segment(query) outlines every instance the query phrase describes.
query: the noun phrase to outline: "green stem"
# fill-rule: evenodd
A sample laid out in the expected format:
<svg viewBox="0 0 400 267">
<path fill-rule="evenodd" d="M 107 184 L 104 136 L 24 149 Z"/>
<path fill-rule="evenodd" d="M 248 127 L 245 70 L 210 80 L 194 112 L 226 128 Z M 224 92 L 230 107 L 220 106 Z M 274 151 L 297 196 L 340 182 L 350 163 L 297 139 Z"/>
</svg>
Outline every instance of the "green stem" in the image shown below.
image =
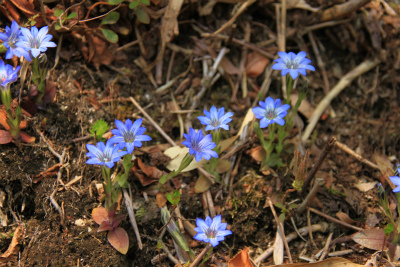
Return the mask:
<svg viewBox="0 0 400 267">
<path fill-rule="evenodd" d="M 102 165 L 101 169 L 103 178 L 104 180 L 104 188 L 106 196 L 105 201 L 105 207 L 107 211 L 110 211 L 110 207 L 111 208 L 113 203 L 112 196 L 112 184 L 110 174 L 110 168 L 109 168 L 104 165 Z"/>
</svg>

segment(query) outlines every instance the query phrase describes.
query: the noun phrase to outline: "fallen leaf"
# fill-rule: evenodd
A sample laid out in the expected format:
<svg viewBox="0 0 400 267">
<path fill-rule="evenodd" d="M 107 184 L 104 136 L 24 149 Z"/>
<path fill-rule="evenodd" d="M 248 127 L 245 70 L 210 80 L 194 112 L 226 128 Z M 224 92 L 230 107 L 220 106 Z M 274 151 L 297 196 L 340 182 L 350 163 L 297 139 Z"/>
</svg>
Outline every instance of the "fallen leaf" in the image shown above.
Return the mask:
<svg viewBox="0 0 400 267">
<path fill-rule="evenodd" d="M 273 255 L 274 263 L 277 265 L 279 265 L 283 263 L 284 251 L 284 247 L 283 238 L 279 230 L 279 228 L 276 233 L 276 238 L 275 238 Z"/>
<path fill-rule="evenodd" d="M 21 130 L 17 136 L 16 135 L 16 139 L 17 139 L 22 142 L 27 143 L 34 143 L 36 139 L 35 137 L 32 137 L 26 133 L 22 131 Z"/>
<path fill-rule="evenodd" d="M 34 177 L 33 183 L 37 183 L 38 182 L 44 178 L 55 175 L 57 174 L 59 169 L 62 165 L 58 163 L 59 164 L 56 164 L 44 171 L 35 176 Z"/>
<path fill-rule="evenodd" d="M 23 236 L 24 228 L 22 225 L 19 225 L 15 231 L 11 242 L 8 248 L 0 257 L 2 259 L 7 258 L 12 255 L 17 253 L 18 251 L 18 247 L 17 247 Z"/>
<path fill-rule="evenodd" d="M 240 72 L 239 68 L 238 68 L 227 58 L 225 57 L 221 60 L 220 65 L 224 70 L 227 73 L 231 75 L 238 75 Z"/>
<path fill-rule="evenodd" d="M 340 211 L 336 213 L 336 217 L 340 219 L 340 220 L 344 222 L 352 225 L 356 223 L 357 222 L 353 220 L 348 216 L 349 215 L 341 211 Z"/>
<path fill-rule="evenodd" d="M 359 183 L 354 185 L 356 188 L 362 192 L 366 192 L 374 188 L 375 188 L 375 186 L 379 183 L 377 182 L 367 182 L 365 183 Z"/>
<path fill-rule="evenodd" d="M 315 109 L 312 106 L 307 100 L 308 99 L 303 99 L 298 109 L 298 111 L 308 119 L 310 119 L 310 118 L 314 112 Z M 290 98 L 292 106 L 294 106 L 296 103 L 298 99 L 298 94 L 291 94 Z"/>
<path fill-rule="evenodd" d="M 33 0 L 10 0 L 12 3 L 26 15 L 29 17 L 30 17 L 40 12 L 36 11 L 33 2 Z"/>
<path fill-rule="evenodd" d="M 145 165 L 140 159 L 141 158 L 137 158 L 136 157 L 134 166 L 131 169 L 144 187 L 145 186 L 157 182 L 161 176 L 165 173 L 157 169 L 156 167 L 150 166 Z"/>
<path fill-rule="evenodd" d="M 167 200 L 165 196 L 163 195 L 165 194 L 159 193 L 156 196 L 156 202 L 159 208 L 163 207 L 167 202 Z"/>
<path fill-rule="evenodd" d="M 205 177 L 205 176 L 201 174 L 199 178 L 197 180 L 194 189 L 196 194 L 197 193 L 202 193 L 209 189 L 210 188 L 212 184 L 210 180 Z"/>
<path fill-rule="evenodd" d="M 231 267 L 253 267 L 253 265 L 250 260 L 249 253 L 249 248 L 247 247 L 243 247 L 245 248 L 238 253 L 230 260 L 229 259 L 228 266 Z"/>
<path fill-rule="evenodd" d="M 292 9 L 296 8 L 303 9 L 313 12 L 315 12 L 319 11 L 319 8 L 314 8 L 308 4 L 305 0 L 288 0 L 287 3 L 287 9 Z"/>
<path fill-rule="evenodd" d="M 385 180 L 388 183 L 392 189 L 395 189 L 397 187 L 390 181 L 389 176 L 394 176 L 394 173 L 392 165 L 390 162 L 390 161 L 386 156 L 382 156 L 374 152 L 374 158 L 380 170 L 381 174 L 380 179 L 383 184 Z"/>
<path fill-rule="evenodd" d="M 246 75 L 249 77 L 253 78 L 257 77 L 264 72 L 265 66 L 269 63 L 269 59 L 260 54 L 256 52 L 252 52 L 248 54 L 246 66 Z"/>
<path fill-rule="evenodd" d="M 352 235 L 352 239 L 357 243 L 367 248 L 375 250 L 382 250 L 386 249 L 385 238 L 384 230 L 382 229 L 368 229 L 361 231 Z"/>
<path fill-rule="evenodd" d="M 222 173 L 224 173 L 230 170 L 232 166 L 231 167 L 231 163 L 230 161 L 225 159 L 220 159 L 222 160 L 219 160 L 217 165 L 216 167 L 216 171 L 221 174 Z"/>
<path fill-rule="evenodd" d="M 116 228 L 108 232 L 108 233 L 107 237 L 110 244 L 119 252 L 123 254 L 126 254 L 128 250 L 129 246 L 129 238 L 126 232 L 123 228 L 120 227 L 116 227 Z"/>
<path fill-rule="evenodd" d="M 337 257 L 332 257 L 334 258 L 329 258 L 320 262 L 310 263 L 299 263 L 289 264 L 273 265 L 267 267 L 363 267 L 364 265 L 355 264 L 348 260 L 343 258 Z"/>
<path fill-rule="evenodd" d="M 265 158 L 266 154 L 265 150 L 261 147 L 263 146 L 257 146 L 255 147 L 250 149 L 246 151 L 246 154 L 251 156 L 251 158 L 258 162 L 260 162 Z"/>
</svg>

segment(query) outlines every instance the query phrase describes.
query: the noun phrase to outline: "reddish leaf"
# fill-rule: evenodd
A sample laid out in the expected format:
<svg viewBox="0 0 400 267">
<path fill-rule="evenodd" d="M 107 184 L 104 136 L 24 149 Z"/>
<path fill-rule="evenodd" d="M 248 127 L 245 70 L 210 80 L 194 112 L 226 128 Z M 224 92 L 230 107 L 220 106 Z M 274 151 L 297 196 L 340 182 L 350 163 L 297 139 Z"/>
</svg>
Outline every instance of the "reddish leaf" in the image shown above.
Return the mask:
<svg viewBox="0 0 400 267">
<path fill-rule="evenodd" d="M 123 254 L 126 254 L 128 250 L 129 246 L 129 238 L 126 232 L 123 228 L 119 227 L 118 227 L 113 230 L 109 231 L 108 235 L 107 236 L 109 243 L 119 252 Z"/>
<path fill-rule="evenodd" d="M 35 137 L 32 137 L 26 133 L 22 131 L 20 131 L 18 135 L 17 134 L 16 139 L 20 140 L 21 142 L 28 143 L 34 143 L 36 139 Z"/>
<path fill-rule="evenodd" d="M 228 262 L 228 266 L 231 267 L 253 267 L 253 265 L 250 260 L 249 253 L 249 249 L 250 248 L 246 247 L 244 249 L 237 254 Z"/>
<path fill-rule="evenodd" d="M 56 84 L 50 81 L 47 81 L 46 84 L 45 89 L 45 93 L 44 93 L 42 101 L 44 105 L 45 105 L 52 102 L 55 98 L 57 89 L 56 86 Z"/>
<path fill-rule="evenodd" d="M 36 11 L 33 2 L 33 0 L 10 0 L 14 5 L 22 11 L 25 15 L 32 16 L 40 12 Z"/>
<path fill-rule="evenodd" d="M 340 220 L 344 222 L 352 225 L 356 223 L 356 221 L 352 220 L 349 216 L 349 215 L 341 211 L 340 211 L 336 213 L 336 217 L 340 219 Z"/>
<path fill-rule="evenodd" d="M 108 223 L 109 219 L 109 218 L 107 210 L 103 207 L 97 207 L 99 208 L 94 208 L 92 212 L 92 217 L 95 222 L 100 225 L 102 222 L 107 221 Z"/>
<path fill-rule="evenodd" d="M 98 229 L 98 232 L 108 231 L 113 230 L 113 227 L 109 225 L 109 222 L 107 221 L 103 221 L 100 225 Z"/>
<path fill-rule="evenodd" d="M 10 128 L 7 122 L 7 114 L 5 108 L 4 110 L 4 106 L 1 106 L 0 111 L 0 124 L 7 130 L 11 129 Z"/>
<path fill-rule="evenodd" d="M 246 73 L 248 77 L 252 77 L 253 78 L 257 77 L 262 73 L 263 73 L 265 68 L 269 61 L 269 59 L 256 52 L 253 52 L 248 55 L 246 67 Z"/>
<path fill-rule="evenodd" d="M 160 171 L 160 170 L 155 167 L 146 165 L 138 158 L 136 158 L 135 163 L 136 163 L 132 168 L 133 173 L 134 172 L 135 176 L 137 176 L 142 185 L 145 186 L 153 183 L 158 181 L 158 180 L 165 172 Z"/>
<path fill-rule="evenodd" d="M 10 132 L 4 130 L 0 130 L 0 144 L 6 144 L 11 142 L 12 141 L 12 137 L 10 133 Z"/>
<path fill-rule="evenodd" d="M 156 202 L 159 208 L 163 207 L 167 202 L 167 200 L 163 194 L 162 193 L 158 193 L 156 196 Z"/>
<path fill-rule="evenodd" d="M 382 229 L 367 229 L 352 235 L 352 239 L 357 243 L 361 245 L 370 249 L 377 250 L 379 250 L 386 249 L 385 238 L 384 230 Z"/>
<path fill-rule="evenodd" d="M 112 227 L 115 228 L 119 225 L 122 220 L 126 218 L 126 215 L 122 214 L 117 214 L 115 215 L 114 215 L 113 219 L 113 223 Z"/>
</svg>

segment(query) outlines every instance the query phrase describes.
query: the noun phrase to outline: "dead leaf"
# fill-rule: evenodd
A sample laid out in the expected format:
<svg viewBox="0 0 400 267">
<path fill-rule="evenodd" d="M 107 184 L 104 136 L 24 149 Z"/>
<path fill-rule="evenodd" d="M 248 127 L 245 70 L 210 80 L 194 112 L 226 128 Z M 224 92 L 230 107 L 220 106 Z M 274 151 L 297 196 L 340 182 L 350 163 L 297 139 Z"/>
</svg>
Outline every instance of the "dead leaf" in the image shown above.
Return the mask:
<svg viewBox="0 0 400 267">
<path fill-rule="evenodd" d="M 222 160 L 219 160 L 217 165 L 216 167 L 216 171 L 221 174 L 222 173 L 224 173 L 230 170 L 232 166 L 231 167 L 231 163 L 230 161 L 225 159 L 220 159 Z"/>
<path fill-rule="evenodd" d="M 284 245 L 283 238 L 279 229 L 278 229 L 276 233 L 276 238 L 275 238 L 273 255 L 274 263 L 277 265 L 279 265 L 283 263 L 284 251 Z"/>
<path fill-rule="evenodd" d="M 375 152 L 374 153 L 374 158 L 380 170 L 381 174 L 380 179 L 383 184 L 385 180 L 388 183 L 392 189 L 395 189 L 397 187 L 390 181 L 389 176 L 394 176 L 394 173 L 392 164 L 391 164 L 389 159 L 385 156 L 381 156 Z"/>
<path fill-rule="evenodd" d="M 365 265 L 360 265 L 352 262 L 346 259 L 338 257 L 332 257 L 334 258 L 329 258 L 320 262 L 310 263 L 298 263 L 290 264 L 272 265 L 268 267 L 362 267 Z"/>
<path fill-rule="evenodd" d="M 33 16 L 39 12 L 35 10 L 34 3 L 33 5 L 33 0 L 10 0 L 12 3 L 26 15 L 29 17 Z"/>
<path fill-rule="evenodd" d="M 230 260 L 229 259 L 228 266 L 231 267 L 253 267 L 253 265 L 250 260 L 249 253 L 249 248 L 247 247 L 243 247 L 245 248 L 238 253 Z"/>
<path fill-rule="evenodd" d="M 377 182 L 367 182 L 365 183 L 359 183 L 354 185 L 356 188 L 362 192 L 366 192 L 374 188 L 375 188 L 375 186 L 379 183 Z"/>
<path fill-rule="evenodd" d="M 12 137 L 10 132 L 4 130 L 0 130 L 0 144 L 7 144 L 11 142 L 12 141 Z"/>
<path fill-rule="evenodd" d="M 158 181 L 161 176 L 165 174 L 166 173 L 162 171 L 153 166 L 149 166 L 143 163 L 140 159 L 141 158 L 136 158 L 135 161 L 135 165 L 131 168 L 135 175 L 135 177 L 136 175 L 143 186 L 146 186 L 153 183 Z"/>
<path fill-rule="evenodd" d="M 7 250 L 1 256 L 1 262 L 4 258 L 5 259 L 18 252 L 18 248 L 17 246 L 21 240 L 23 236 L 24 228 L 22 225 L 19 225 L 15 231 L 11 242 Z"/>
<path fill-rule="evenodd" d="M 263 146 L 258 146 L 253 148 L 252 148 L 246 151 L 246 154 L 251 156 L 251 158 L 258 162 L 260 162 L 265 158 L 266 154 L 265 150 L 261 147 Z"/>
<path fill-rule="evenodd" d="M 367 248 L 375 250 L 382 250 L 386 249 L 385 238 L 384 230 L 382 229 L 367 229 L 360 232 L 353 234 L 352 237 L 353 241 Z"/>
<path fill-rule="evenodd" d="M 58 174 L 59 168 L 63 165 L 58 163 L 59 164 L 56 164 L 44 171 L 35 176 L 34 177 L 33 183 L 37 183 L 38 182 L 44 178 Z"/>
<path fill-rule="evenodd" d="M 210 188 L 212 184 L 210 180 L 205 177 L 204 175 L 200 175 L 200 176 L 197 180 L 194 189 L 196 194 L 197 193 L 202 193 L 209 189 Z"/>
<path fill-rule="evenodd" d="M 314 112 L 315 109 L 312 106 L 307 100 L 308 99 L 303 99 L 298 109 L 298 111 L 308 119 L 310 119 L 310 118 Z M 292 106 L 294 106 L 296 103 L 298 99 L 298 94 L 291 94 L 290 98 Z"/>
<path fill-rule="evenodd" d="M 100 225 L 101 223 L 106 221 L 107 223 L 109 220 L 109 215 L 107 211 L 104 207 L 97 207 L 99 208 L 94 208 L 92 211 L 92 218 L 96 223 Z"/>
<path fill-rule="evenodd" d="M 32 137 L 26 133 L 22 131 L 20 131 L 18 135 L 15 138 L 22 142 L 27 143 L 34 143 L 36 139 L 35 137 Z"/>
<path fill-rule="evenodd" d="M 220 65 L 224 70 L 227 73 L 231 75 L 238 75 L 240 72 L 239 68 L 238 68 L 227 58 L 225 57 L 221 60 Z"/>
<path fill-rule="evenodd" d="M 179 35 L 178 20 L 177 18 L 180 12 L 183 2 L 183 0 L 174 0 L 170 1 L 167 2 L 169 2 L 166 8 L 166 10 L 163 19 L 161 29 L 162 40 L 165 45 L 168 42 L 170 42 L 174 35 Z"/>
<path fill-rule="evenodd" d="M 344 222 L 352 225 L 356 223 L 357 222 L 353 220 L 348 216 L 349 215 L 341 211 L 340 211 L 336 213 L 336 217 L 340 219 L 340 220 Z"/>
<path fill-rule="evenodd" d="M 248 54 L 246 66 L 246 75 L 249 77 L 253 78 L 257 77 L 264 72 L 265 66 L 269 63 L 269 59 L 260 54 L 256 52 L 252 52 Z"/>
<path fill-rule="evenodd" d="M 167 202 L 167 200 L 165 196 L 163 195 L 165 194 L 159 193 L 156 196 L 156 202 L 159 208 L 163 207 Z"/>
</svg>

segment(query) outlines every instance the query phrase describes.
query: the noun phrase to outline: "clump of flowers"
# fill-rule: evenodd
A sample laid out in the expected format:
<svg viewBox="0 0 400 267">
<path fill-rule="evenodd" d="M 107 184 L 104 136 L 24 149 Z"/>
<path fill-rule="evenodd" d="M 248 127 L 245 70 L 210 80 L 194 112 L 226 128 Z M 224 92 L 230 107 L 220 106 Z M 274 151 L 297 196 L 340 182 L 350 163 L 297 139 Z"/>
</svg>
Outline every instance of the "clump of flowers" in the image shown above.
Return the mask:
<svg viewBox="0 0 400 267">
<path fill-rule="evenodd" d="M 115 123 L 118 129 L 113 129 L 112 133 L 116 135 L 110 139 L 104 145 L 104 142 L 98 142 L 96 146 L 88 144 L 86 146 L 89 152 L 85 155 L 90 158 L 85 162 L 88 164 L 100 165 L 102 174 L 104 181 L 103 185 L 105 193 L 105 207 L 101 207 L 93 209 L 92 214 L 94 221 L 100 225 L 98 231 L 108 231 L 108 239 L 111 245 L 121 253 L 126 254 L 129 246 L 129 239 L 125 230 L 118 226 L 121 221 L 126 215 L 116 214 L 117 206 L 117 199 L 122 187 L 128 187 L 127 178 L 132 166 L 132 153 L 135 147 L 142 147 L 141 141 L 149 141 L 152 139 L 148 136 L 143 134 L 147 128 L 141 127 L 142 123 L 142 119 L 138 119 L 133 123 L 129 119 L 124 123 L 116 119 Z M 111 179 L 111 168 L 113 168 L 116 162 L 120 161 L 123 156 L 124 173 L 117 174 L 114 184 Z"/>
<path fill-rule="evenodd" d="M 307 75 L 306 70 L 315 71 L 315 67 L 310 64 L 311 60 L 306 58 L 307 52 L 302 51 L 297 54 L 293 52 L 285 53 L 287 52 L 278 52 L 279 58 L 273 61 L 276 63 L 270 68 L 277 70 L 281 70 L 281 76 L 285 76 L 289 73 L 293 80 L 294 80 L 301 74 L 305 76 Z"/>
<path fill-rule="evenodd" d="M 229 126 L 228 123 L 233 120 L 230 117 L 234 116 L 233 112 L 229 112 L 225 113 L 225 109 L 223 107 L 218 109 L 214 106 L 212 106 L 209 113 L 206 109 L 204 112 L 205 116 L 201 116 L 197 117 L 203 125 L 206 125 L 205 131 L 212 130 L 216 130 L 220 128 L 227 130 L 229 130 Z"/>
<path fill-rule="evenodd" d="M 218 154 L 214 151 L 212 149 L 216 147 L 216 143 L 212 142 L 212 138 L 211 134 L 209 134 L 203 137 L 203 134 L 201 130 L 197 131 L 190 127 L 189 132 L 189 134 L 183 134 L 184 136 L 187 140 L 181 143 L 184 145 L 189 148 L 189 153 L 190 155 L 194 155 L 197 162 L 198 162 L 203 158 L 209 161 L 211 157 L 213 157 L 218 158 Z"/>
<path fill-rule="evenodd" d="M 285 124 L 285 122 L 283 118 L 287 115 L 287 110 L 291 107 L 289 106 L 291 105 L 287 104 L 282 105 L 280 99 L 276 99 L 275 102 L 272 97 L 267 97 L 265 101 L 266 102 L 260 101 L 259 102 L 259 106 L 253 108 L 252 110 L 255 115 L 256 119 L 260 119 L 260 126 L 261 128 L 265 128 L 269 125 L 275 123 L 279 124 L 281 126 Z"/>
<path fill-rule="evenodd" d="M 197 227 L 194 230 L 198 233 L 194 237 L 194 239 L 208 243 L 209 243 L 214 247 L 218 245 L 222 241 L 225 239 L 225 236 L 233 234 L 231 230 L 226 230 L 227 223 L 221 223 L 221 215 L 217 215 L 212 220 L 208 215 L 205 220 L 198 218 L 196 219 L 196 223 Z"/>
</svg>

